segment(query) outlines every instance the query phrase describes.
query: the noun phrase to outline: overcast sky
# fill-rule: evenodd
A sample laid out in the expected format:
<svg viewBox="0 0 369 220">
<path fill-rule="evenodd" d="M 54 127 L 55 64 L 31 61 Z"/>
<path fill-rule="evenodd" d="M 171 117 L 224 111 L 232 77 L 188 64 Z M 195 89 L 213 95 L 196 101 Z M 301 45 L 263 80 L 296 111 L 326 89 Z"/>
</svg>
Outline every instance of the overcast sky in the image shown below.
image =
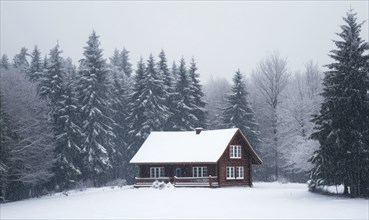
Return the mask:
<svg viewBox="0 0 369 220">
<path fill-rule="evenodd" d="M 37 44 L 44 55 L 59 41 L 64 57 L 71 57 L 74 62 L 82 58 L 83 49 L 93 28 L 99 35 L 106 59 L 111 56 L 115 48 L 121 49 L 125 46 L 131 53 L 131 59 L 135 67 L 140 56 L 146 59 L 151 51 L 155 56 L 164 48 L 171 63 L 173 59 L 177 61 L 183 56 L 188 62 L 193 55 L 198 63 L 201 78 L 204 83 L 212 76 L 223 76 L 230 79 L 237 68 L 248 75 L 259 61 L 269 53 L 278 50 L 282 56 L 287 57 L 290 70 L 294 71 L 303 69 L 303 64 L 312 59 L 322 65 L 331 61 L 326 54 L 335 47 L 331 40 L 336 38 L 335 33 L 340 31 L 339 25 L 343 24 L 342 17 L 351 6 L 358 14 L 358 21 L 368 21 L 368 6 L 368 1 L 283 1 L 279 2 L 265 1 L 261 2 L 251 1 L 235 1 L 231 2 L 217 1 L 177 1 L 171 2 L 141 1 L 137 2 L 123 1 L 80 1 L 76 2 L 68 1 L 5 1 L 1 1 L 1 54 L 6 53 L 11 59 L 24 46 L 31 50 Z M 363 27 L 362 36 L 368 42 L 368 22 Z"/>
</svg>

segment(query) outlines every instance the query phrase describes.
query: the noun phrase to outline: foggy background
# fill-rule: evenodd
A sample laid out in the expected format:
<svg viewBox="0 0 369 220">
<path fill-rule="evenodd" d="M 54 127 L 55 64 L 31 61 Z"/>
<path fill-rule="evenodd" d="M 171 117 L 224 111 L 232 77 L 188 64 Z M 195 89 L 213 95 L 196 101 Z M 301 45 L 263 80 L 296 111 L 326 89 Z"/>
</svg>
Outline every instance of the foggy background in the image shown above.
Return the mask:
<svg viewBox="0 0 369 220">
<path fill-rule="evenodd" d="M 342 23 L 342 18 L 351 6 L 358 14 L 358 21 L 368 20 L 368 1 L 306 1 L 256 2 L 252 1 L 238 2 L 207 1 L 191 2 L 178 1 L 172 2 L 166 1 L 158 2 L 142 1 L 138 2 L 122 1 L 58 1 L 54 2 L 48 1 L 1 1 L 1 54 L 6 53 L 11 60 L 23 45 L 31 51 L 36 43 L 41 50 L 42 54 L 46 54 L 58 41 L 63 52 L 62 57 L 71 57 L 75 63 L 82 58 L 82 52 L 89 35 L 93 29 L 99 34 L 105 58 L 111 57 L 115 48 L 120 50 L 124 47 L 130 51 L 130 56 L 134 69 L 140 56 L 146 59 L 151 51 L 156 57 L 162 48 L 166 51 L 170 65 L 174 59 L 178 62 L 182 56 L 188 61 L 193 55 L 198 63 L 202 82 L 206 83 L 211 75 L 215 77 L 223 76 L 229 80 L 238 68 L 248 75 L 258 62 L 269 53 L 278 50 L 283 57 L 287 57 L 290 70 L 294 71 L 303 68 L 303 64 L 312 59 L 322 65 L 329 63 L 331 59 L 326 55 L 334 46 L 330 39 L 336 39 L 335 33 L 339 31 L 339 27 Z M 365 23 L 362 32 L 363 40 L 368 41 L 368 22 Z"/>
</svg>

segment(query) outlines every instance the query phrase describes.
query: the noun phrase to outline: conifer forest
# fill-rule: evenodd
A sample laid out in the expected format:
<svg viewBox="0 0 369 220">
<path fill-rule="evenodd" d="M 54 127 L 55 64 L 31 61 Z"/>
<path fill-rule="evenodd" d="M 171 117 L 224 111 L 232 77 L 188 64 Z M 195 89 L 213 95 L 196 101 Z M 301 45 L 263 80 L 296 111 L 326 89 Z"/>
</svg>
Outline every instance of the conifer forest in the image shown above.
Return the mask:
<svg viewBox="0 0 369 220">
<path fill-rule="evenodd" d="M 141 54 L 141 57 L 132 57 L 129 45 L 117 45 L 113 54 L 107 54 L 104 49 L 103 35 L 93 28 L 85 40 L 80 60 L 72 60 L 63 50 L 64 42 L 55 42 L 55 46 L 47 51 L 41 51 L 37 45 L 32 48 L 21 47 L 15 57 L 10 57 L 3 51 L 1 59 L 0 116 L 1 136 L 0 141 L 0 198 L 2 202 L 20 200 L 83 187 L 97 187 L 113 184 L 132 185 L 138 169 L 129 162 L 152 131 L 190 131 L 200 127 L 208 130 L 230 128 L 239 128 L 264 162 L 253 169 L 254 181 L 270 182 L 275 181 L 301 183 L 307 183 L 310 191 L 319 192 L 322 186 L 343 186 L 345 195 L 352 197 L 369 197 L 369 44 L 362 36 L 362 31 L 368 24 L 357 18 L 356 10 L 350 9 L 343 15 L 340 26 L 332 27 L 338 39 L 326 42 L 332 48 L 325 54 L 333 62 L 323 63 L 313 57 L 297 70 L 290 70 L 288 55 L 275 50 L 269 53 L 248 69 L 235 69 L 223 74 L 232 75 L 231 81 L 221 77 L 214 77 L 207 81 L 201 79 L 201 63 L 195 56 L 190 59 L 168 56 L 164 47 L 160 53 Z"/>
</svg>

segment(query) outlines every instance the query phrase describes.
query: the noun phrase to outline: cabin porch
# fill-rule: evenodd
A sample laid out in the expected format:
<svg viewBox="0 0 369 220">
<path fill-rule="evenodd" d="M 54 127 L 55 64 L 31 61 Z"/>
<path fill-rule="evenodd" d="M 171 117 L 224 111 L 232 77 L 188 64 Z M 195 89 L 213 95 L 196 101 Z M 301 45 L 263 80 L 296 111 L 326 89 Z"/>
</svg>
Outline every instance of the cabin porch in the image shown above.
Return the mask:
<svg viewBox="0 0 369 220">
<path fill-rule="evenodd" d="M 169 182 L 173 184 L 173 186 L 178 187 L 218 187 L 219 185 L 217 176 L 211 176 L 211 175 L 207 177 L 175 177 L 177 176 L 172 177 L 144 178 L 140 177 L 136 177 L 134 187 L 148 187 L 152 186 L 153 182 L 157 180 L 160 182 L 164 182 L 167 183 Z"/>
<path fill-rule="evenodd" d="M 160 182 L 171 183 L 177 187 L 183 187 L 187 186 L 192 187 L 217 187 L 219 186 L 217 174 L 217 164 L 166 164 L 150 164 L 146 165 L 139 165 L 139 177 L 136 177 L 134 187 L 145 187 L 152 186 L 152 184 L 156 179 Z"/>
</svg>

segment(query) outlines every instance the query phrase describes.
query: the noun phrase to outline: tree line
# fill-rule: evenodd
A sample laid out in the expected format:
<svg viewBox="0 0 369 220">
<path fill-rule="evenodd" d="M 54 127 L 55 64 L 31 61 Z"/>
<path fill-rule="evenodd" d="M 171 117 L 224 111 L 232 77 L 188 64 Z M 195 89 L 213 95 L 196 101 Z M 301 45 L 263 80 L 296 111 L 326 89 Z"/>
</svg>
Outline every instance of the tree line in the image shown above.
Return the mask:
<svg viewBox="0 0 369 220">
<path fill-rule="evenodd" d="M 13 200 L 35 196 L 51 191 L 63 191 L 74 187 L 82 181 L 91 181 L 93 186 L 100 186 L 111 180 L 123 179 L 131 184 L 137 168 L 129 165 L 129 161 L 147 137 L 151 131 L 180 131 L 193 130 L 197 127 L 208 128 L 206 105 L 196 62 L 193 58 L 188 66 L 183 58 L 169 68 L 165 52 L 161 51 L 157 59 L 151 54 L 147 60 L 140 59 L 134 72 L 130 62 L 129 53 L 125 48 L 121 51 L 115 50 L 109 62 L 104 59 L 98 36 L 94 31 L 89 37 L 83 53 L 84 57 L 77 68 L 70 58 L 64 59 L 59 44 L 51 49 L 48 55 L 43 60 L 37 45 L 30 55 L 25 47 L 14 58 L 11 65 L 6 55 L 2 56 L 1 125 L 2 129 L 1 150 L 1 191 L 3 200 Z M 244 112 L 235 120 L 227 121 L 231 114 L 238 114 L 238 109 L 228 109 L 225 113 L 226 127 L 234 126 L 251 130 L 240 122 L 251 117 Z M 247 102 L 242 107 L 254 114 L 246 98 L 241 96 L 230 100 L 231 107 L 236 102 Z M 240 72 L 236 72 L 237 79 L 241 84 L 234 89 L 246 94 Z"/>
<path fill-rule="evenodd" d="M 274 52 L 259 62 L 247 77 L 239 70 L 235 72 L 231 85 L 224 79 L 212 79 L 203 87 L 200 82 L 196 60 L 192 59 L 188 66 L 183 58 L 170 66 L 163 49 L 157 57 L 151 54 L 145 61 L 142 57 L 134 68 L 131 63 L 128 49 L 115 50 L 109 61 L 104 59 L 98 35 L 93 31 L 84 47 L 83 58 L 76 67 L 70 58 L 64 59 L 58 43 L 43 59 L 37 45 L 30 55 L 25 47 L 10 61 L 4 53 L 1 60 L 1 99 L 0 118 L 1 128 L 0 183 L 2 200 L 14 200 L 41 195 L 51 191 L 62 191 L 77 187 L 82 183 L 91 182 L 91 186 L 101 186 L 110 181 L 119 180 L 131 183 L 137 171 L 134 166 L 129 165 L 129 161 L 152 131 L 185 131 L 200 127 L 211 129 L 236 127 L 241 129 L 265 163 L 255 169 L 255 178 L 264 181 L 292 181 L 303 182 L 309 179 L 312 191 L 321 185 L 345 185 L 345 192 L 355 196 L 368 196 L 369 109 L 368 92 L 368 44 L 359 37 L 361 25 L 356 22 L 355 14 L 350 11 L 344 19 L 346 23 L 338 35 L 344 41 L 335 41 L 337 48 L 329 55 L 337 61 L 327 66 L 330 70 L 322 74 L 317 63 L 307 62 L 303 71 L 292 73 L 288 67 L 287 59 Z"/>
</svg>

